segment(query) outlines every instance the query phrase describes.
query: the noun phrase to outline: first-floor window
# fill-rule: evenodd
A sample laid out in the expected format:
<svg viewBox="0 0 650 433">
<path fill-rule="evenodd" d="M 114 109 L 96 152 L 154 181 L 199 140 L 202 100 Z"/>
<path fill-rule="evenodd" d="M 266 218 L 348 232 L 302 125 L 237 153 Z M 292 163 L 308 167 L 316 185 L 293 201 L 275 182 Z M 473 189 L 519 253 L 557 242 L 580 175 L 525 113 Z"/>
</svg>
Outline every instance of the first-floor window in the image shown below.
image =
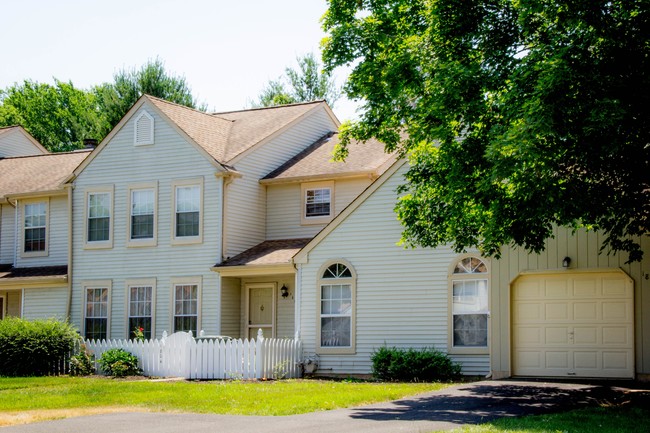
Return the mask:
<svg viewBox="0 0 650 433">
<path fill-rule="evenodd" d="M 108 288 L 86 288 L 85 319 L 85 338 L 91 340 L 99 340 L 107 338 L 108 310 Z"/>
<path fill-rule="evenodd" d="M 194 284 L 178 284 L 174 286 L 174 332 L 184 331 L 185 332 L 192 331 L 194 335 L 197 335 L 198 321 L 198 285 Z"/>
<path fill-rule="evenodd" d="M 153 286 L 129 286 L 129 317 L 128 321 L 130 338 L 135 338 L 135 331 L 140 329 L 147 340 L 152 338 L 152 316 L 153 294 Z"/>
<path fill-rule="evenodd" d="M 487 268 L 481 260 L 473 257 L 469 257 L 457 263 L 452 278 L 452 347 L 488 347 L 488 289 Z"/>
<path fill-rule="evenodd" d="M 348 267 L 340 263 L 335 263 L 327 268 L 321 276 L 320 291 L 320 337 L 321 347 L 341 347 L 348 348 L 352 346 L 352 316 L 353 312 L 352 273 Z"/>
</svg>

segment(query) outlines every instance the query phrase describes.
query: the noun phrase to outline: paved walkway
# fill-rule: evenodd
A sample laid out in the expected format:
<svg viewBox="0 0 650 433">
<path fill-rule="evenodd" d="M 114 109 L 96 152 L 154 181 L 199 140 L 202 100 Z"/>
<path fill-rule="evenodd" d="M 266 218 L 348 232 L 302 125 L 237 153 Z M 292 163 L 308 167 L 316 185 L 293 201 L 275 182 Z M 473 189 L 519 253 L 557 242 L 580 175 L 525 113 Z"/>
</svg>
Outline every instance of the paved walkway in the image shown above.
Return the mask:
<svg viewBox="0 0 650 433">
<path fill-rule="evenodd" d="M 614 386 L 607 381 L 597 385 L 514 381 L 483 381 L 460 385 L 440 391 L 420 395 L 391 402 L 366 406 L 298 415 L 278 417 L 152 413 L 119 413 L 88 416 L 1 428 L 1 433 L 58 433 L 78 431 L 91 431 L 95 433 L 129 433 L 135 431 L 141 433 L 154 432 L 161 433 L 184 432 L 200 433 L 217 432 L 223 433 L 234 432 L 240 433 L 255 432 L 283 433 L 287 432 L 386 433 L 402 432 L 415 433 L 454 429 L 466 424 L 475 424 L 498 418 L 553 412 L 602 403 L 615 403 L 630 397 L 630 393 L 648 391 L 632 390 L 624 386 Z"/>
</svg>

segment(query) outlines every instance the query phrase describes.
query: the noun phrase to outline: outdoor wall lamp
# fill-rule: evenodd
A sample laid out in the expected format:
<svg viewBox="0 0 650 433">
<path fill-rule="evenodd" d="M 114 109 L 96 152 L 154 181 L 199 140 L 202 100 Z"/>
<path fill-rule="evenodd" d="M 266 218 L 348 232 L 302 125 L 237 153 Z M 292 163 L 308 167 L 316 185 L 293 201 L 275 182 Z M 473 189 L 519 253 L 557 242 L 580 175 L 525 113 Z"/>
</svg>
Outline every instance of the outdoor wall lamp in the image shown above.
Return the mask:
<svg viewBox="0 0 650 433">
<path fill-rule="evenodd" d="M 281 295 L 283 298 L 287 298 L 289 295 L 289 289 L 287 288 L 285 284 L 283 284 L 280 290 L 281 290 Z"/>
<path fill-rule="evenodd" d="M 571 262 L 571 258 L 567 256 L 567 257 L 564 258 L 562 262 L 562 266 L 563 268 L 567 268 L 569 267 Z"/>
</svg>

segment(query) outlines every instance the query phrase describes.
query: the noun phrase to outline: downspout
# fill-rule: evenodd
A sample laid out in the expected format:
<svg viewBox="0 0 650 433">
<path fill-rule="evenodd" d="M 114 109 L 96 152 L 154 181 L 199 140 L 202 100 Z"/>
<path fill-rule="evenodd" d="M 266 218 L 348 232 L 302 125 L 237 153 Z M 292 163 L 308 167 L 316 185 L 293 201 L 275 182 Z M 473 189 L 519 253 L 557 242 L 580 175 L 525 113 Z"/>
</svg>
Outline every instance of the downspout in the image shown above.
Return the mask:
<svg viewBox="0 0 650 433">
<path fill-rule="evenodd" d="M 72 251 L 73 230 L 72 219 L 72 191 L 73 187 L 72 184 L 63 185 L 67 192 L 68 208 L 68 249 L 67 272 L 68 294 L 68 300 L 66 308 L 66 320 L 71 321 L 72 292 L 72 262 L 73 258 Z"/>
<path fill-rule="evenodd" d="M 294 322 L 295 338 L 300 340 L 301 332 L 301 300 L 302 268 L 301 264 L 295 265 L 297 264 L 293 263 L 294 268 L 296 269 L 295 278 L 295 287 L 294 291 L 295 305 L 295 313 Z"/>
<path fill-rule="evenodd" d="M 18 254 L 18 210 L 19 200 L 16 199 L 14 207 L 15 220 L 14 225 L 14 251 L 13 264 L 14 268 L 17 264 Z M 8 202 L 10 203 L 9 199 Z"/>
</svg>

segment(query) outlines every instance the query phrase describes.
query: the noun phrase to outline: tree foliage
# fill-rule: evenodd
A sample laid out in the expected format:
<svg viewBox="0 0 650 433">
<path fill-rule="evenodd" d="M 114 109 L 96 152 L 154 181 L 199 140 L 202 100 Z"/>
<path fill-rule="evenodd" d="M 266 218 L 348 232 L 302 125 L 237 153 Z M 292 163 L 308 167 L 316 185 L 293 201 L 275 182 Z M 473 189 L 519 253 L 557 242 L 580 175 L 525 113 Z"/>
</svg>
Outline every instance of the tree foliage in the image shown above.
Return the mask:
<svg viewBox="0 0 650 433">
<path fill-rule="evenodd" d="M 124 69 L 115 74 L 113 83 L 104 83 L 87 90 L 77 88 L 70 82 L 63 82 L 55 79 L 53 85 L 26 80 L 21 84 L 15 84 L 0 92 L 0 126 L 21 125 L 50 151 L 67 151 L 82 147 L 84 138 L 102 139 L 118 123 L 140 96 L 147 94 L 190 107 L 205 110 L 205 106 L 198 106 L 184 77 L 168 74 L 161 59 L 156 59 L 148 62 L 139 69 Z"/>
<path fill-rule="evenodd" d="M 269 81 L 260 94 L 257 101 L 252 104 L 257 107 L 264 107 L 303 102 L 325 99 L 332 108 L 340 96 L 340 92 L 329 72 L 321 71 L 321 66 L 313 53 L 297 57 L 298 69 L 287 67 L 285 71 L 285 76 Z"/>
<path fill-rule="evenodd" d="M 458 252 L 476 246 L 485 254 L 498 257 L 503 244 L 517 245 L 535 253 L 542 250 L 555 225 L 602 230 L 606 235 L 603 249 L 629 252 L 629 261 L 641 260 L 642 253 L 637 236 L 650 233 L 650 124 L 646 109 L 650 104 L 650 32 L 650 8 L 647 0 L 392 0 L 331 0 L 322 22 L 330 35 L 324 42 L 324 59 L 327 70 L 346 64 L 354 68 L 344 89 L 350 98 L 363 100 L 363 115 L 358 122 L 345 125 L 342 136 L 364 140 L 374 136 L 386 143 L 388 150 L 398 149 L 409 156 L 411 164 L 396 211 L 404 226 L 403 240 L 406 245 L 435 246 L 450 242 Z M 338 156 L 346 155 L 342 146 Z"/>
<path fill-rule="evenodd" d="M 198 103 L 184 77 L 169 73 L 165 68 L 164 62 L 157 57 L 155 60 L 151 60 L 139 68 L 123 69 L 113 75 L 113 83 L 105 83 L 94 88 L 93 92 L 97 95 L 101 112 L 110 126 L 110 128 L 114 127 L 142 95 L 146 94 L 189 107 L 205 111 L 206 107 Z"/>
<path fill-rule="evenodd" d="M 4 90 L 0 90 L 0 126 L 21 125 L 28 131 L 45 147 L 51 151 L 68 151 L 82 146 L 83 138 L 101 138 L 106 131 L 99 113 L 97 101 L 94 93 L 75 88 L 72 83 L 55 80 L 54 85 L 39 83 L 26 79 L 22 84 L 16 84 Z"/>
</svg>

